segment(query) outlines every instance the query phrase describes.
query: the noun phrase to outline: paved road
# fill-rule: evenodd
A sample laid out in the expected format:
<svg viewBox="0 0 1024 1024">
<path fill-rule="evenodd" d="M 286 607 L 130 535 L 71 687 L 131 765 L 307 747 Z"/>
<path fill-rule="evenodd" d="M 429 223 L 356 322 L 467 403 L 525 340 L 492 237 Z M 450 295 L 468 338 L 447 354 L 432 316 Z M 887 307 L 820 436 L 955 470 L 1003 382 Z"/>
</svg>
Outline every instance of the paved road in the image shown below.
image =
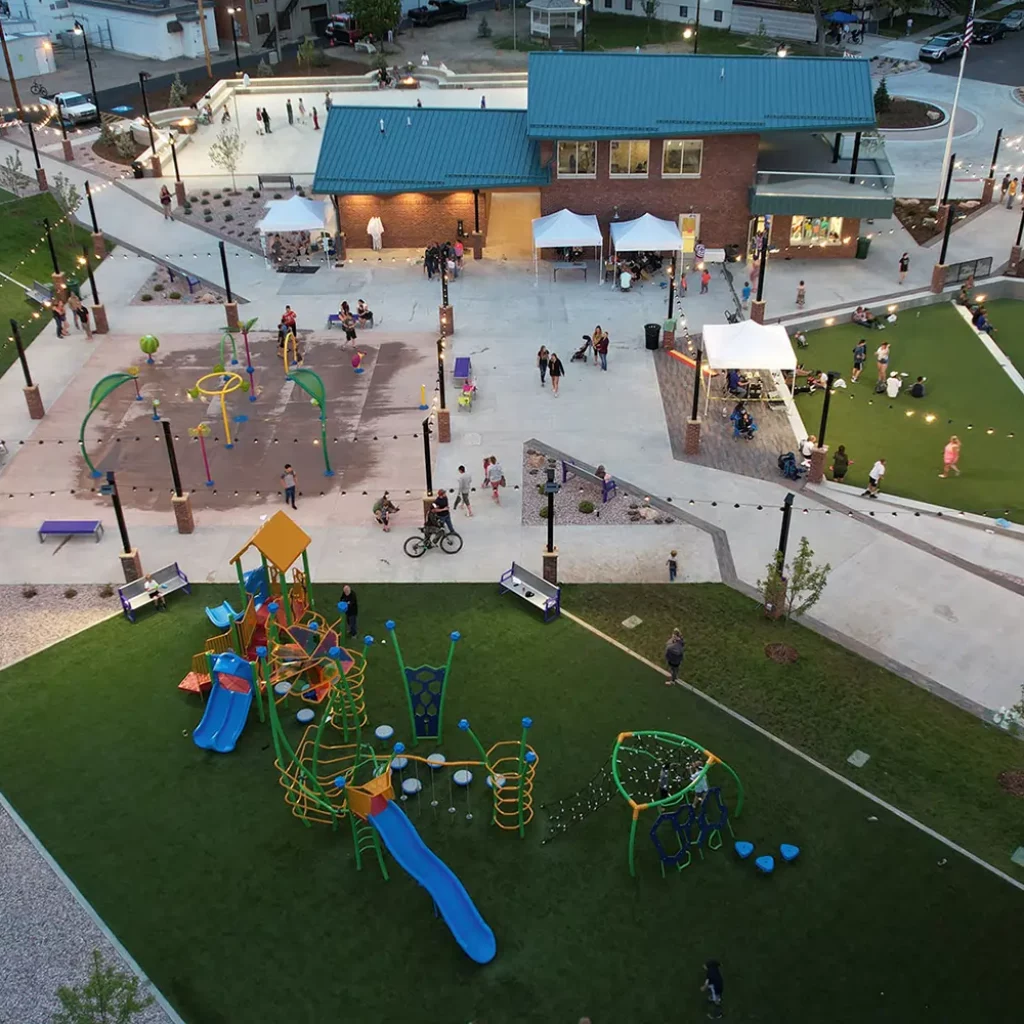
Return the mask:
<svg viewBox="0 0 1024 1024">
<path fill-rule="evenodd" d="M 1024 86 L 1024 31 L 1009 33 L 1001 40 L 989 45 L 974 44 L 969 53 L 965 69 L 965 78 L 1011 86 Z M 953 59 L 941 64 L 932 65 L 932 69 L 935 73 L 956 77 L 959 67 L 959 59 Z"/>
</svg>

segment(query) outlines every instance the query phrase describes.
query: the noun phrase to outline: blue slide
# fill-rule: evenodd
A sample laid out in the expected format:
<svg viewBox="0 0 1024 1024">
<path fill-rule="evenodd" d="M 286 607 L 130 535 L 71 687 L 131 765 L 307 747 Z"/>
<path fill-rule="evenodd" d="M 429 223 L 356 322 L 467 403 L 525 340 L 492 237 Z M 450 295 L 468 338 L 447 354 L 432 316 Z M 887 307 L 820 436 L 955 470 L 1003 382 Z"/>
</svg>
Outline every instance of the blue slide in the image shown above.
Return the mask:
<svg viewBox="0 0 1024 1024">
<path fill-rule="evenodd" d="M 253 671 L 250 663 L 233 652 L 225 652 L 215 659 L 212 671 L 212 687 L 203 717 L 193 733 L 193 740 L 198 747 L 221 753 L 231 752 L 245 726 L 253 697 Z M 249 683 L 244 691 L 237 688 L 239 681 Z M 221 675 L 232 678 L 222 683 Z"/>
<path fill-rule="evenodd" d="M 206 607 L 205 612 L 212 624 L 219 629 L 225 629 L 229 628 L 232 622 L 236 621 L 241 617 L 234 610 L 229 602 L 225 601 L 221 605 L 213 607 Z"/>
<path fill-rule="evenodd" d="M 450 868 L 427 847 L 412 823 L 395 802 L 389 801 L 384 809 L 370 816 L 369 821 L 377 830 L 386 847 L 400 866 L 429 892 L 435 904 L 456 940 L 470 958 L 481 964 L 489 963 L 496 955 L 496 942 L 493 932 L 480 915 L 464 886 Z"/>
<path fill-rule="evenodd" d="M 262 565 L 255 569 L 245 572 L 243 578 L 246 591 L 254 597 L 255 608 L 259 608 L 268 598 L 268 582 L 266 569 Z"/>
</svg>

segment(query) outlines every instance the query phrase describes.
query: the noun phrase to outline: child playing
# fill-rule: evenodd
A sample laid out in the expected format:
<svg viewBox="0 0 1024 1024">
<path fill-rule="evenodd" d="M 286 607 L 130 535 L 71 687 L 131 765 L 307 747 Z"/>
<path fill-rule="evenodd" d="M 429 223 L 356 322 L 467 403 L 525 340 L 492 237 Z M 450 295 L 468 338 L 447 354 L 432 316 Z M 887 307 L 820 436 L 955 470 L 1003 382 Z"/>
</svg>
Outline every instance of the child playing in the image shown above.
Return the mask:
<svg viewBox="0 0 1024 1024">
<path fill-rule="evenodd" d="M 150 599 L 156 604 L 158 608 L 166 610 L 166 598 L 162 591 L 160 584 L 156 582 L 152 575 L 147 574 L 144 578 L 144 588 Z"/>
<path fill-rule="evenodd" d="M 742 308 L 745 310 L 749 308 L 750 299 L 752 290 L 750 282 L 746 281 L 742 289 Z"/>
<path fill-rule="evenodd" d="M 676 580 L 678 567 L 677 560 L 677 550 L 670 550 L 670 556 L 667 561 L 667 564 L 669 576 L 669 581 L 672 582 Z"/>
<path fill-rule="evenodd" d="M 805 283 L 802 279 L 798 285 L 796 296 L 796 305 L 801 308 L 805 305 L 806 299 L 806 292 Z"/>
</svg>

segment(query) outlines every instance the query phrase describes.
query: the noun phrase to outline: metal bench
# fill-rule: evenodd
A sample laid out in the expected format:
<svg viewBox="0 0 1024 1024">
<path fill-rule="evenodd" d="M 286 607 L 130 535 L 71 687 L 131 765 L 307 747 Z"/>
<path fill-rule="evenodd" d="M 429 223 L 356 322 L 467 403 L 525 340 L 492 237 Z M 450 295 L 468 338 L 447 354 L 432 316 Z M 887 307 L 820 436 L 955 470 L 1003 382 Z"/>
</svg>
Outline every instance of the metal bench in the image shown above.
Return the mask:
<svg viewBox="0 0 1024 1024">
<path fill-rule="evenodd" d="M 258 175 L 258 186 L 261 192 L 266 184 L 273 184 L 278 185 L 283 184 L 287 184 L 290 190 L 294 190 L 295 186 L 293 176 L 286 174 L 268 174 L 264 175 Z"/>
<path fill-rule="evenodd" d="M 131 622 L 135 623 L 135 614 L 138 609 L 148 607 L 155 603 L 152 595 L 147 591 L 145 578 L 140 578 L 117 589 L 125 616 Z M 160 593 L 165 597 L 169 594 L 182 589 L 187 593 L 191 592 L 190 582 L 179 568 L 177 563 L 172 563 L 157 570 L 151 574 L 154 580 L 160 587 Z"/>
<path fill-rule="evenodd" d="M 574 476 L 580 479 L 585 480 L 600 487 L 602 494 L 602 503 L 607 503 L 611 497 L 617 494 L 617 486 L 614 478 L 608 475 L 602 478 L 591 472 L 582 468 L 570 461 L 561 460 L 561 474 L 562 484 L 566 483 L 570 476 Z"/>
<path fill-rule="evenodd" d="M 529 603 L 542 610 L 545 624 L 560 615 L 560 588 L 556 585 L 551 584 L 513 561 L 511 568 L 503 574 L 499 582 L 499 594 L 513 593 Z"/>
<path fill-rule="evenodd" d="M 557 275 L 560 270 L 569 271 L 582 271 L 584 279 L 586 281 L 588 269 L 586 263 L 581 263 L 565 261 L 553 262 L 553 280 L 557 282 Z"/>
<path fill-rule="evenodd" d="M 43 542 L 46 536 L 57 536 L 66 537 L 95 534 L 96 543 L 100 542 L 103 532 L 103 527 L 101 522 L 97 520 L 47 520 L 42 523 L 37 532 L 41 543 Z"/>
<path fill-rule="evenodd" d="M 453 380 L 456 385 L 461 386 L 472 378 L 471 358 L 467 356 L 463 356 L 455 358 L 453 373 Z"/>
<path fill-rule="evenodd" d="M 34 280 L 31 286 L 25 289 L 25 295 L 27 299 L 41 305 L 45 305 L 52 302 L 54 297 L 54 293 L 53 286 L 45 284 Z"/>
</svg>

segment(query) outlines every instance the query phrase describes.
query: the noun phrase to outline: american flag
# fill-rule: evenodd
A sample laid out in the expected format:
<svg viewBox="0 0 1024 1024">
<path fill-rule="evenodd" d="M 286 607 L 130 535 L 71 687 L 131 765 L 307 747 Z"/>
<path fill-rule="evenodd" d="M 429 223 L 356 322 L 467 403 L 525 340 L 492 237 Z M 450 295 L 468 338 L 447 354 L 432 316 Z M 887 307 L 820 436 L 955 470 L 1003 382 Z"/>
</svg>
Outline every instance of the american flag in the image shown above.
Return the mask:
<svg viewBox="0 0 1024 1024">
<path fill-rule="evenodd" d="M 973 9 L 972 12 L 969 16 L 966 23 L 964 35 L 964 51 L 968 50 L 971 44 L 973 37 L 974 24 Z"/>
</svg>

